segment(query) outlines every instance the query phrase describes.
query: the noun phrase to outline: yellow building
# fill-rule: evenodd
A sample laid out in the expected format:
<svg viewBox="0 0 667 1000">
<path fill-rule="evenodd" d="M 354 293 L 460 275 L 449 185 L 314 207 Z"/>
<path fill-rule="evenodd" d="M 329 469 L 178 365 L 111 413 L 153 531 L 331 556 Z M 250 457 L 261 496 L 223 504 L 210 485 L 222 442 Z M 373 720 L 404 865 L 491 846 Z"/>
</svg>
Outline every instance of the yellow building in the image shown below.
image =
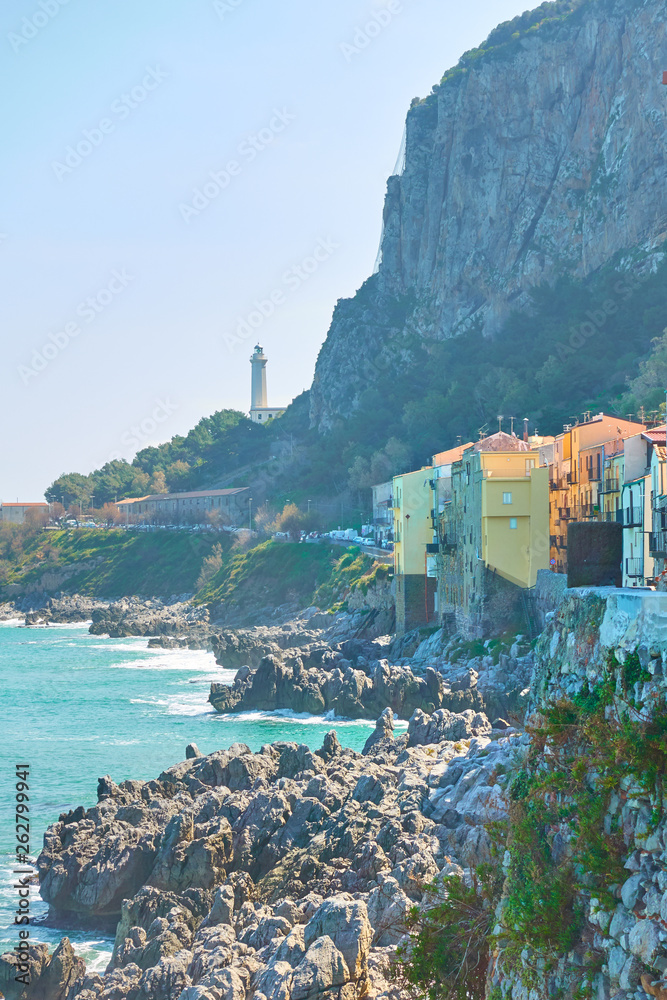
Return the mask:
<svg viewBox="0 0 667 1000">
<path fill-rule="evenodd" d="M 432 622 L 435 615 L 434 599 L 435 589 L 434 531 L 433 520 L 433 467 L 425 467 L 418 471 L 397 476 L 393 478 L 394 526 L 394 564 L 397 631 L 405 631 Z"/>
<path fill-rule="evenodd" d="M 535 586 L 538 569 L 547 569 L 549 561 L 548 469 L 538 467 L 540 452 L 517 438 L 494 442 L 494 435 L 467 451 L 452 468 L 452 498 L 439 517 L 438 602 L 441 618 L 454 617 L 457 630 L 470 635 L 492 634 L 508 626 L 511 619 L 522 613 L 521 592 Z M 507 450 L 494 450 L 495 443 L 501 443 Z"/>
</svg>

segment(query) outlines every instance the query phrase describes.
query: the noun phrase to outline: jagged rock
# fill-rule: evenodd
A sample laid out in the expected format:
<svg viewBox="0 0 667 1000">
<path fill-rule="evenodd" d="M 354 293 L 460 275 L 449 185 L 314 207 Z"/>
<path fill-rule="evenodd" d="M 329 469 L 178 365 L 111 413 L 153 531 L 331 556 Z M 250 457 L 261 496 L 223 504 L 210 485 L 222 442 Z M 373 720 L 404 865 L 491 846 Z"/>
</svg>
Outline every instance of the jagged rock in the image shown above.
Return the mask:
<svg viewBox="0 0 667 1000">
<path fill-rule="evenodd" d="M 364 746 L 362 753 L 366 755 L 374 748 L 380 744 L 384 745 L 385 741 L 393 741 L 394 724 L 392 708 L 386 708 L 376 721 L 376 727 L 374 732 L 368 738 Z"/>
<path fill-rule="evenodd" d="M 332 989 L 340 987 L 350 981 L 350 972 L 342 954 L 336 947 L 330 936 L 324 935 L 316 940 L 310 947 L 292 975 L 289 995 L 292 1000 L 311 1000 Z"/>
<path fill-rule="evenodd" d="M 422 900 L 422 887 L 455 858 L 472 867 L 485 858 L 483 842 L 472 837 L 495 795 L 500 808 L 504 788 L 489 786 L 495 761 L 508 760 L 523 738 L 473 739 L 469 747 L 447 742 L 425 748 L 394 746 L 364 756 L 342 747 L 332 731 L 317 754 L 294 743 L 276 743 L 254 754 L 242 743 L 203 757 L 192 757 L 168 769 L 155 781 L 106 782 L 102 800 L 75 822 L 53 824 L 47 832 L 39 866 L 44 895 L 52 904 L 51 918 L 74 913 L 93 921 L 112 916 L 111 907 L 126 887 L 125 901 L 115 903 L 119 919 L 109 972 L 100 977 L 80 973 L 69 1000 L 136 1000 L 185 997 L 237 1000 L 340 994 L 350 999 L 373 994 L 373 975 L 381 979 L 379 963 L 369 962 L 375 951 L 394 947 L 403 935 L 406 909 Z M 430 818 L 441 812 L 440 793 L 455 796 L 442 823 Z M 138 873 L 138 857 L 146 861 L 142 882 L 135 889 L 127 873 Z M 389 712 L 380 726 L 389 726 Z M 400 993 L 393 1000 L 409 1000 Z"/>
<path fill-rule="evenodd" d="M 209 701 L 218 712 L 286 709 L 314 714 L 333 712 L 341 717 L 358 718 L 377 717 L 387 707 L 403 719 L 419 708 L 431 712 L 443 704 L 445 696 L 442 676 L 432 668 L 427 668 L 424 677 L 416 676 L 408 666 L 391 666 L 385 659 L 377 660 L 370 675 L 349 665 L 343 667 L 343 660 L 332 658 L 323 666 L 306 666 L 302 655 L 291 657 L 271 654 L 263 657 L 257 669 L 242 668 L 238 671 L 233 686 L 212 682 Z M 479 694 L 472 692 L 466 696 L 467 703 L 481 708 L 483 703 Z"/>
<path fill-rule="evenodd" d="M 196 743 L 189 743 L 186 748 L 186 759 L 191 759 L 203 756 Z"/>
<path fill-rule="evenodd" d="M 409 721 L 408 736 L 408 745 L 411 746 L 463 740 L 491 734 L 491 726 L 486 715 L 468 710 L 458 715 L 441 708 L 430 716 L 417 709 Z"/>
<path fill-rule="evenodd" d="M 0 989 L 7 1000 L 65 1000 L 74 982 L 85 974 L 85 962 L 76 956 L 68 938 L 64 937 L 50 957 L 45 944 L 31 945 L 28 950 L 27 961 L 13 953 L 0 957 Z M 25 984 L 16 980 L 17 976 L 27 975 L 28 982 Z"/>
</svg>

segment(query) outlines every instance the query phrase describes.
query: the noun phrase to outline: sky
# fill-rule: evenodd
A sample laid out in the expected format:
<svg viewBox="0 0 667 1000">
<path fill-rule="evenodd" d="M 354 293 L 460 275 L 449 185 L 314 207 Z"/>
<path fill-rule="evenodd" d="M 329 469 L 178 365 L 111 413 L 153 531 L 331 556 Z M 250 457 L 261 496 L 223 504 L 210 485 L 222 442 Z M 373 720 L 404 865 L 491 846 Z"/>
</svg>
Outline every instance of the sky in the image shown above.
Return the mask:
<svg viewBox="0 0 667 1000">
<path fill-rule="evenodd" d="M 191 429 L 200 418 L 223 408 L 249 409 L 251 348 L 259 340 L 267 353 L 269 405 L 284 405 L 311 384 L 314 366 L 337 299 L 351 296 L 372 272 L 379 244 L 386 179 L 394 170 L 410 100 L 427 95 L 462 52 L 479 44 L 496 24 L 523 12 L 524 0 L 334 0 L 7 0 L 0 11 L 0 80 L 4 142 L 0 168 L 1 367 L 0 372 L 0 501 L 35 501 L 62 472 L 85 472 Z"/>
</svg>

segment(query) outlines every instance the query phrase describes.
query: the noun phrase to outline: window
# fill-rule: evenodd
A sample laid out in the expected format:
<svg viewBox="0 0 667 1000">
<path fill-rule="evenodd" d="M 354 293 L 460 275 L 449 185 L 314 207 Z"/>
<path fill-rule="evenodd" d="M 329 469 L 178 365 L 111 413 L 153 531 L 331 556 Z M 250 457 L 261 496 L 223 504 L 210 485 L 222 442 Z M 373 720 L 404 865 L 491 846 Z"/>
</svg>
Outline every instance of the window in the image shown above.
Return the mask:
<svg viewBox="0 0 667 1000">
<path fill-rule="evenodd" d="M 504 492 L 503 495 L 503 501 L 502 501 L 504 505 L 513 503 L 512 502 L 512 493 L 510 492 Z"/>
<path fill-rule="evenodd" d="M 517 518 L 512 516 L 509 520 L 509 525 L 510 529 L 515 530 L 517 529 Z"/>
</svg>

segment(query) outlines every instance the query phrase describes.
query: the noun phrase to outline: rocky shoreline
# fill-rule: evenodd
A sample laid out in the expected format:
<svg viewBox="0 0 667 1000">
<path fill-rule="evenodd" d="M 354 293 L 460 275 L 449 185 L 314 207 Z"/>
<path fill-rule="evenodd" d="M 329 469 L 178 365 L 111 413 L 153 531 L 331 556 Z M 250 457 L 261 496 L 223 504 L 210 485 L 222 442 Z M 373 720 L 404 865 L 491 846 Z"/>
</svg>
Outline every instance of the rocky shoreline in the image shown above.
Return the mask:
<svg viewBox="0 0 667 1000">
<path fill-rule="evenodd" d="M 213 609 L 191 603 L 184 594 L 169 600 L 129 598 L 118 601 L 102 601 L 78 596 L 50 598 L 38 610 L 24 604 L 0 606 L 0 614 L 8 619 L 22 616 L 27 626 L 91 621 L 90 633 L 114 638 L 132 636 L 146 638 L 150 647 L 199 649 L 211 652 L 219 665 L 238 672 L 232 686 L 212 683 L 209 702 L 220 713 L 260 710 L 281 710 L 374 719 L 387 707 L 406 721 L 418 710 L 429 714 L 441 708 L 451 712 L 484 711 L 491 718 L 523 718 L 533 664 L 532 648 L 519 637 L 509 651 L 495 655 L 485 650 L 463 653 L 441 630 L 412 633 L 399 637 L 377 633 L 385 618 L 376 618 L 372 609 L 362 607 L 334 614 L 312 607 L 299 612 L 283 608 L 286 617 L 274 623 L 233 629 L 220 625 Z"/>
<path fill-rule="evenodd" d="M 440 632 L 402 636 L 379 635 L 363 609 L 332 615 L 313 607 L 269 625 L 235 629 L 220 626 L 209 610 L 181 599 L 104 601 L 75 597 L 48 600 L 42 608 L 13 606 L 0 609 L 7 620 L 23 614 L 26 627 L 88 621 L 94 635 L 142 636 L 151 647 L 208 649 L 222 666 L 237 671 L 233 686 L 213 684 L 209 701 L 218 712 L 279 709 L 378 720 L 362 754 L 342 747 L 333 729 L 320 749 L 280 742 L 253 753 L 241 743 L 205 757 L 189 745 L 185 760 L 150 782 L 99 780 L 97 806 L 75 809 L 49 828 L 38 863 L 41 895 L 48 904 L 50 927 L 93 926 L 117 932 L 112 961 L 103 976 L 88 973 L 66 937 L 51 957 L 43 944 L 30 950 L 31 987 L 24 989 L 14 983 L 16 957 L 0 958 L 0 988 L 8 1000 L 284 1000 L 380 998 L 405 1000 L 413 994 L 392 977 L 398 944 L 407 940 L 406 915 L 424 900 L 425 886 L 439 875 L 469 870 L 489 858 L 488 824 L 506 820 L 505 784 L 527 738 L 488 707 L 521 716 L 533 661 L 530 647 L 517 642 L 508 655 L 480 651 L 472 657 Z M 394 715 L 410 720 L 407 732 L 394 738 Z"/>
<path fill-rule="evenodd" d="M 65 938 L 50 961 L 42 945 L 30 949 L 32 985 L 26 993 L 13 986 L 14 957 L 0 959 L 0 987 L 8 999 L 109 1000 L 272 1000 L 321 996 L 406 998 L 410 994 L 390 979 L 397 946 L 405 937 L 408 910 L 423 899 L 424 885 L 440 874 L 460 871 L 488 859 L 490 846 L 483 824 L 506 818 L 502 775 L 522 751 L 526 737 L 511 731 L 493 731 L 484 715 L 444 713 L 440 720 L 421 718 L 409 733 L 393 739 L 391 712 L 385 712 L 362 754 L 343 748 L 332 731 L 317 752 L 293 743 L 276 743 L 253 753 L 242 743 L 204 757 L 192 746 L 187 759 L 148 782 L 99 780 L 97 806 L 65 815 L 48 829 L 38 864 L 42 897 L 50 904 L 52 922 L 118 923 L 112 961 L 103 976 L 86 973 Z"/>
</svg>

